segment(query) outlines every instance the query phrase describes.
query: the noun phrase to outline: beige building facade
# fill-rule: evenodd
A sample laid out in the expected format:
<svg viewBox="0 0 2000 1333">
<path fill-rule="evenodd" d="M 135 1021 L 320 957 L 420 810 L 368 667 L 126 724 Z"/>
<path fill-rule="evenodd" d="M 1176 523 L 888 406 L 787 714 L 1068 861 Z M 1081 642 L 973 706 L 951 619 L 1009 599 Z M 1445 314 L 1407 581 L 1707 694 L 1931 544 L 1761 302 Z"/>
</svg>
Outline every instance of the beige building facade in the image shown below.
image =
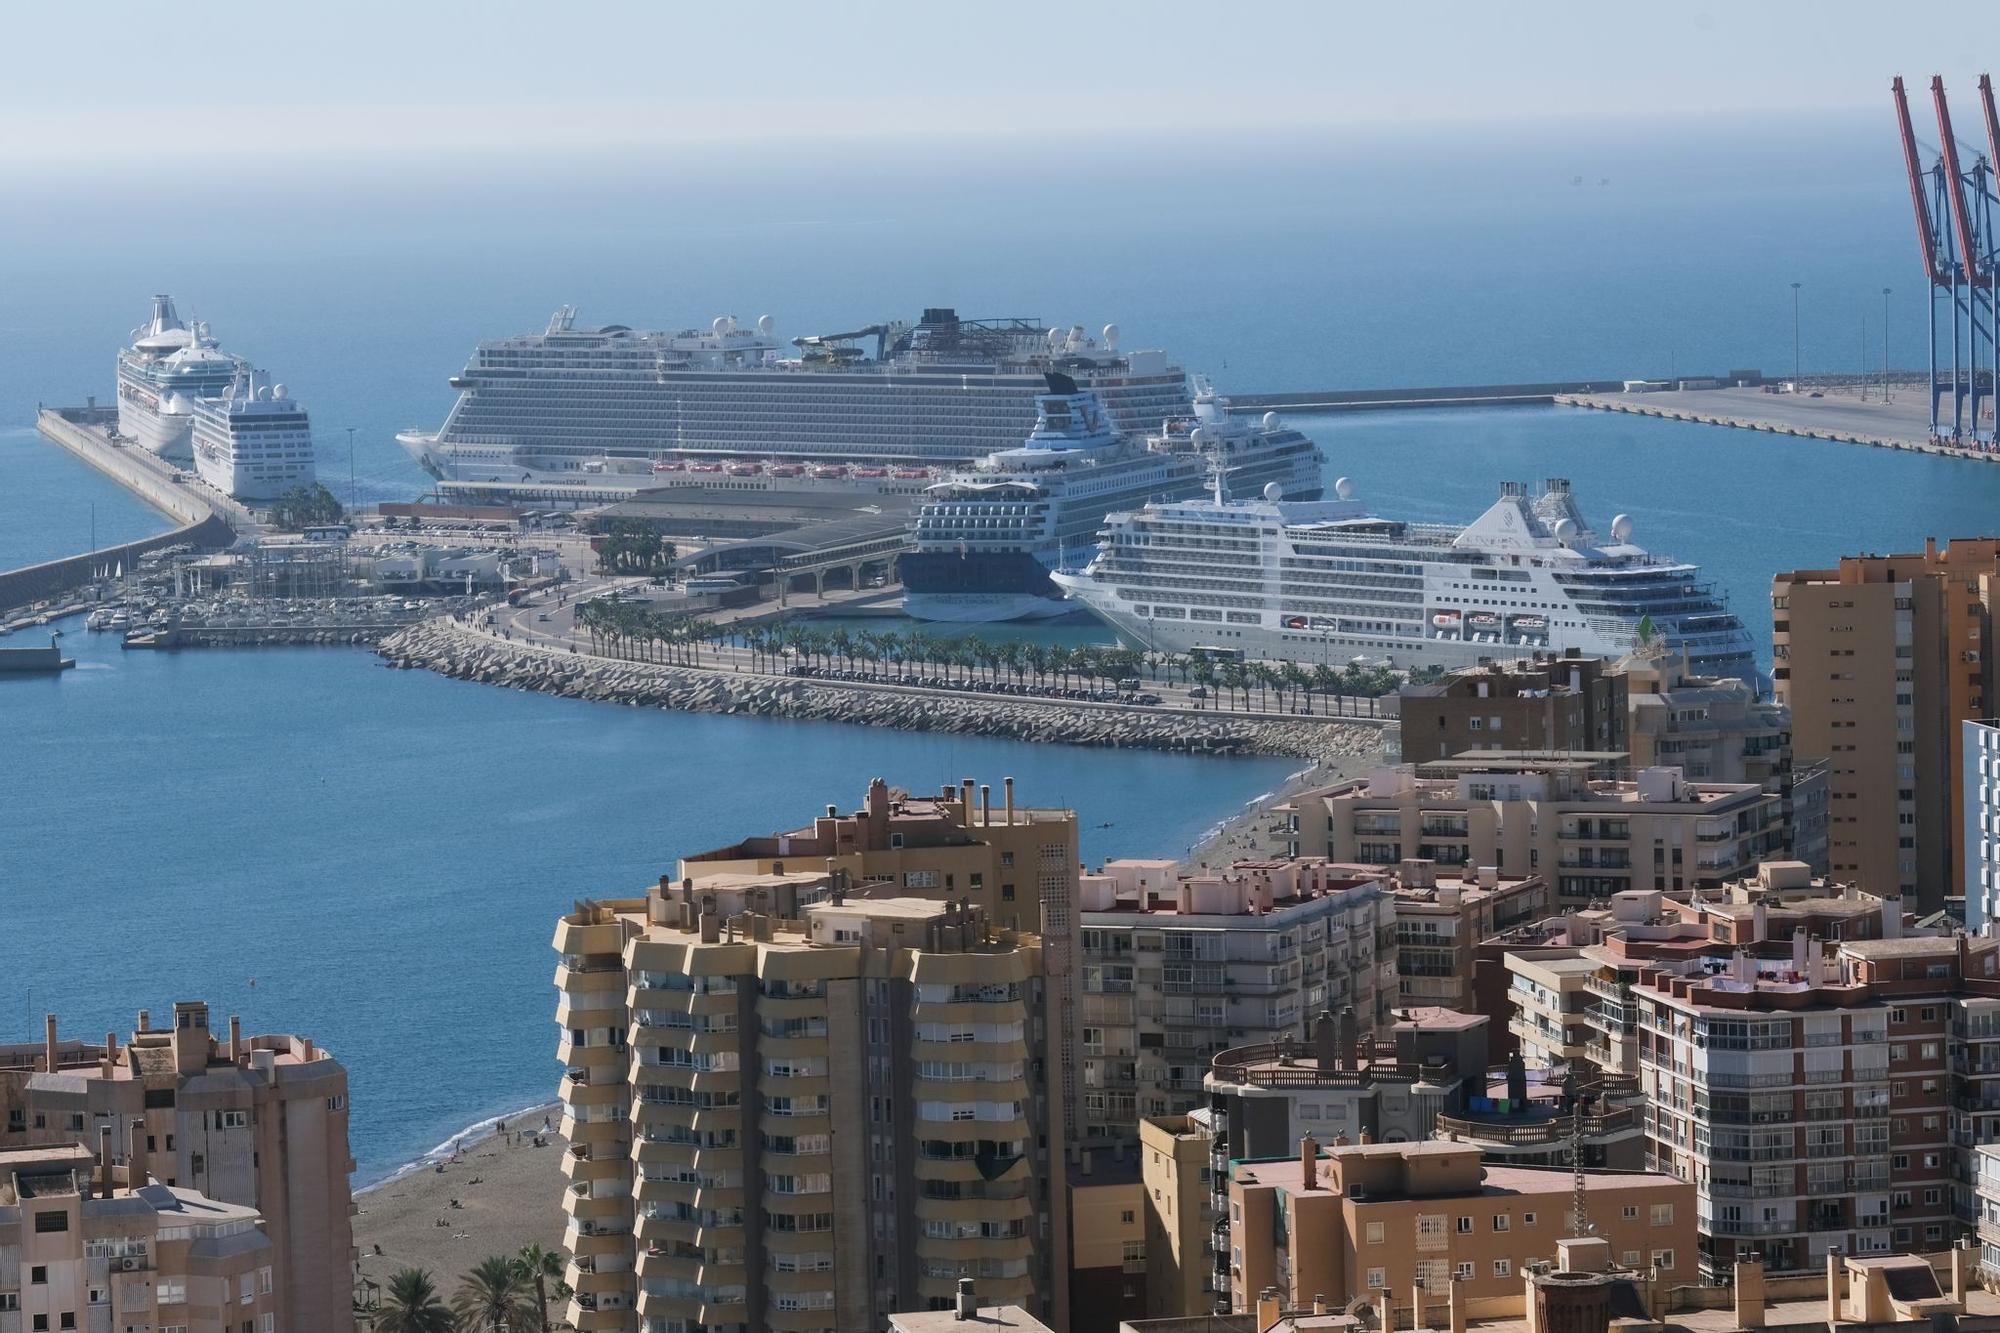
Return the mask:
<svg viewBox="0 0 2000 1333">
<path fill-rule="evenodd" d="M 572 1299 L 567 1317 L 580 1329 L 698 1326 L 797 1333 L 880 1327 L 895 1310 L 950 1309 L 961 1278 L 975 1278 L 984 1299 L 1032 1308 L 1065 1327 L 1067 1231 L 1061 1172 L 1067 1129 L 1055 1084 L 1065 1006 L 1049 984 L 1039 937 L 996 926 L 980 906 L 904 896 L 893 882 L 849 895 L 839 873 L 705 871 L 690 861 L 686 877 L 637 899 L 582 903 L 556 927 L 563 1096 Z"/>
<path fill-rule="evenodd" d="M 255 1211 L 280 1274 L 278 1325 L 302 1333 L 342 1333 L 352 1329 L 353 1249 L 347 1078 L 345 1069 L 311 1039 L 285 1035 L 245 1035 L 233 1016 L 224 1035 L 212 1032 L 206 1003 L 176 1002 L 169 1027 L 157 1030 L 143 1011 L 127 1041 L 109 1032 L 101 1043 L 59 1039 L 57 1018 L 48 1016 L 43 1043 L 0 1046 L 0 1150 L 79 1142 L 92 1150 L 108 1130 L 117 1166 L 129 1168 L 130 1125 L 141 1125 L 146 1166 L 164 1186 Z"/>
<path fill-rule="evenodd" d="M 1923 553 L 1843 558 L 1836 568 L 1785 572 L 1772 581 L 1775 698 L 1790 709 L 1794 752 L 1802 759 L 1825 759 L 1829 770 L 1829 871 L 1837 880 L 1934 910 L 1962 880 L 1959 816 L 1962 806 L 1963 724 L 1992 712 L 1992 608 L 2000 567 L 2000 540 L 1926 541 Z"/>
</svg>

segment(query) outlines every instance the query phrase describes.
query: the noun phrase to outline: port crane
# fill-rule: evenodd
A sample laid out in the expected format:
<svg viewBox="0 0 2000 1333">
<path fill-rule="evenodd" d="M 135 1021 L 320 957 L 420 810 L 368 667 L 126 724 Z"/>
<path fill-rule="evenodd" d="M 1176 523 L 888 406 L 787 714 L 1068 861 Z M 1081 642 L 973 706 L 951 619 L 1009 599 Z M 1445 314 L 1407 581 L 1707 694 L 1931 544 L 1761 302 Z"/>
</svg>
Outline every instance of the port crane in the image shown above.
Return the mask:
<svg viewBox="0 0 2000 1333">
<path fill-rule="evenodd" d="M 1982 75 L 1979 85 L 1988 143 L 1969 171 L 1962 167 L 1942 77 L 1932 77 L 1931 92 L 1940 135 L 1939 152 L 1928 169 L 1922 164 L 1903 80 L 1899 75 L 1892 82 L 1892 93 L 1928 291 L 1929 417 L 1932 438 L 1991 449 L 1996 439 L 1993 424 L 1982 426 L 1982 395 L 1990 416 L 1996 384 L 2000 384 L 2000 302 L 2000 243 L 1996 243 L 1996 220 L 2000 220 L 2000 182 L 1996 182 L 1995 163 L 2000 163 L 2000 116 L 1996 114 L 1991 78 Z M 1939 361 L 1938 313 L 1941 302 L 1950 316 L 1950 368 Z M 1948 420 L 1942 404 L 1947 392 L 1951 400 Z"/>
</svg>

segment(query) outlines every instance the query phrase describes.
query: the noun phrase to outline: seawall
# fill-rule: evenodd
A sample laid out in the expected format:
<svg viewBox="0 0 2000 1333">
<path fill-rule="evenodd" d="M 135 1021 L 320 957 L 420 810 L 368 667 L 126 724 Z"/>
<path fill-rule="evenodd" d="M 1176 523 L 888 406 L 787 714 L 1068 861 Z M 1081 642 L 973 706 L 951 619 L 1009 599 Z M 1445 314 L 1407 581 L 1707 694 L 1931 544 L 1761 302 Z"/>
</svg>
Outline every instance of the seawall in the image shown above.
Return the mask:
<svg viewBox="0 0 2000 1333">
<path fill-rule="evenodd" d="M 173 469 L 149 456 L 143 461 L 133 455 L 141 451 L 111 445 L 97 418 L 109 409 L 43 409 L 38 413 L 37 432 L 108 476 L 180 525 L 156 536 L 0 573 L 0 612 L 55 597 L 89 583 L 98 571 L 122 565 L 129 570 L 143 554 L 181 543 L 217 550 L 234 542 L 237 528 L 201 492 L 170 480 Z"/>
<path fill-rule="evenodd" d="M 1365 720 L 1233 718 L 1227 714 L 1030 701 L 903 687 L 871 687 L 711 669 L 628 662 L 498 640 L 442 618 L 392 633 L 376 649 L 390 667 L 427 669 L 449 677 L 588 700 L 691 712 L 754 715 L 1034 741 L 1180 752 L 1295 757 L 1317 761 L 1372 753 L 1380 746 L 1379 726 Z"/>
</svg>

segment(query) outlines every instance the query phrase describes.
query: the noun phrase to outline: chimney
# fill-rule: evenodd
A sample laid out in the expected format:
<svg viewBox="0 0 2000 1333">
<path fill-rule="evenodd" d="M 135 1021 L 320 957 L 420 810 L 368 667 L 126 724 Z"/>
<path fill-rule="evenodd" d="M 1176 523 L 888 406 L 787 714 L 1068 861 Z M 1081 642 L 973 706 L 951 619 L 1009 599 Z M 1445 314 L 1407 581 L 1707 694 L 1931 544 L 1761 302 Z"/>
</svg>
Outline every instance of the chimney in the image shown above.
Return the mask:
<svg viewBox="0 0 2000 1333">
<path fill-rule="evenodd" d="M 1307 1135 L 1302 1138 L 1300 1147 L 1302 1172 L 1302 1188 L 1308 1191 L 1318 1189 L 1318 1167 L 1319 1145 L 1311 1135 Z"/>
<path fill-rule="evenodd" d="M 1424 1330 L 1427 1326 L 1425 1322 L 1427 1315 L 1425 1300 L 1425 1288 L 1421 1279 L 1412 1282 L 1412 1330 Z"/>
<path fill-rule="evenodd" d="M 960 1278 L 957 1282 L 954 1316 L 954 1321 L 966 1321 L 976 1318 L 978 1309 L 973 1278 Z"/>
<path fill-rule="evenodd" d="M 141 1033 L 150 1032 L 150 1016 L 148 1010 L 140 1010 L 137 1015 L 136 1024 L 136 1031 Z"/>
<path fill-rule="evenodd" d="M 1900 898 L 1884 898 L 1881 908 L 1881 934 L 1883 939 L 1899 939 L 1902 933 L 1902 911 Z"/>
<path fill-rule="evenodd" d="M 1842 1267 L 1842 1251 L 1838 1246 L 1827 1251 L 1825 1272 L 1826 1277 L 1827 1322 L 1831 1325 L 1843 1321 L 1843 1303 L 1841 1289 Z"/>
<path fill-rule="evenodd" d="M 1275 1286 L 1267 1286 L 1260 1291 L 1256 1304 L 1256 1327 L 1260 1329 L 1268 1329 L 1277 1324 L 1282 1315 L 1282 1304 L 1279 1289 Z"/>
<path fill-rule="evenodd" d="M 1371 1145 L 1373 1141 L 1372 1133 L 1367 1128 L 1360 1131 L 1358 1139 L 1359 1144 L 1363 1146 Z"/>
<path fill-rule="evenodd" d="M 53 1074 L 58 1068 L 58 1022 L 56 1014 L 50 1013 L 45 1016 L 45 1056 L 44 1071 Z"/>
<path fill-rule="evenodd" d="M 1744 1330 L 1763 1329 L 1766 1324 L 1764 1265 L 1760 1259 L 1737 1260 L 1734 1267 L 1734 1314 L 1737 1327 Z"/>
<path fill-rule="evenodd" d="M 244 1050 L 242 1038 L 240 1017 L 232 1014 L 229 1019 L 229 1059 L 233 1064 L 242 1064 Z"/>
<path fill-rule="evenodd" d="M 1356 1016 L 1352 1005 L 1344 1005 L 1339 1016 L 1339 1032 L 1341 1067 L 1350 1071 L 1358 1069 L 1358 1048 L 1359 1040 Z"/>
<path fill-rule="evenodd" d="M 1313 1041 L 1317 1063 L 1322 1074 L 1338 1067 L 1339 1050 L 1335 1016 L 1329 1012 L 1322 1012 L 1315 1021 L 1313 1032 Z"/>
<path fill-rule="evenodd" d="M 1806 929 L 1802 926 L 1795 929 L 1792 941 L 1792 969 L 1803 976 L 1806 970 L 1807 944 L 1808 938 Z"/>
<path fill-rule="evenodd" d="M 118 1062 L 118 1047 L 115 1031 L 107 1031 L 104 1044 L 104 1053 L 101 1063 L 101 1074 L 107 1080 L 114 1077 Z"/>
<path fill-rule="evenodd" d="M 1010 827 L 1014 824 L 1014 780 L 1011 776 L 1003 777 L 1003 786 L 1006 824 Z"/>
<path fill-rule="evenodd" d="M 714 897 L 706 894 L 702 900 L 698 921 L 700 942 L 705 943 L 718 943 L 720 938 L 720 924 Z"/>
<path fill-rule="evenodd" d="M 1518 1114 L 1525 1109 L 1527 1098 L 1527 1078 L 1523 1056 L 1518 1047 L 1509 1056 L 1506 1067 L 1506 1085 L 1510 1111 Z"/>
<path fill-rule="evenodd" d="M 142 1115 L 129 1121 L 129 1143 L 127 1155 L 127 1188 L 136 1190 L 148 1183 L 148 1157 L 146 1143 L 146 1121 Z"/>
<path fill-rule="evenodd" d="M 980 789 L 981 826 L 991 826 L 991 791 L 990 784 L 981 784 Z"/>
<path fill-rule="evenodd" d="M 961 809 L 961 822 L 966 825 L 970 825 L 973 809 L 973 795 L 975 784 L 972 778 L 964 778 L 961 783 L 960 797 Z"/>
<path fill-rule="evenodd" d="M 1753 905 L 1751 943 L 1761 943 L 1768 937 L 1768 908 L 1765 902 L 1761 899 Z"/>
<path fill-rule="evenodd" d="M 1448 1316 L 1450 1333 L 1466 1333 L 1467 1321 L 1466 1298 L 1461 1296 L 1462 1279 L 1452 1277 L 1448 1290 Z"/>
<path fill-rule="evenodd" d="M 1315 1293 L 1312 1302 L 1312 1313 L 1316 1316 L 1324 1316 L 1327 1312 L 1327 1297 L 1322 1293 Z"/>
<path fill-rule="evenodd" d="M 97 1163 L 95 1172 L 98 1197 L 108 1199 L 114 1193 L 112 1137 L 112 1130 L 109 1124 L 99 1126 Z"/>
<path fill-rule="evenodd" d="M 1386 1286 L 1378 1289 L 1378 1328 L 1381 1333 L 1393 1333 L 1396 1327 L 1392 1290 Z"/>
</svg>

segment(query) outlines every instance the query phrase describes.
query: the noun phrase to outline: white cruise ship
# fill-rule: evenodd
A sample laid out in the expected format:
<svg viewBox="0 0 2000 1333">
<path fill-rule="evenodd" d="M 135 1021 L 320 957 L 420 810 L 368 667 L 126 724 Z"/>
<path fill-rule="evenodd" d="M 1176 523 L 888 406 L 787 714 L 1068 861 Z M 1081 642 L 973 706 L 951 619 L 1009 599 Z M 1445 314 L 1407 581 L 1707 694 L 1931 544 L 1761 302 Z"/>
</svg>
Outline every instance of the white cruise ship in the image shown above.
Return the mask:
<svg viewBox="0 0 2000 1333">
<path fill-rule="evenodd" d="M 133 331 L 131 344 L 117 353 L 118 432 L 154 453 L 185 463 L 189 459 L 194 402 L 221 394 L 235 378 L 241 360 L 221 351 L 203 323 L 183 324 L 169 295 L 154 295 L 151 321 Z"/>
<path fill-rule="evenodd" d="M 1115 425 L 1131 435 L 1192 410 L 1187 375 L 1157 351 L 1119 352 L 1115 325 L 1093 339 L 1080 328 L 1052 329 L 1027 319 L 969 320 L 945 308 L 928 309 L 916 324 L 898 322 L 792 340 L 795 354 L 786 355 L 768 315 L 749 328 L 724 315 L 704 329 L 652 333 L 623 326 L 578 327 L 573 308 L 564 308 L 542 333 L 481 343 L 463 372 L 450 380 L 460 395 L 439 431 L 405 431 L 396 438 L 440 482 L 523 489 L 559 484 L 609 491 L 716 484 L 719 473 L 735 478 L 732 489 L 841 488 L 918 494 L 941 470 L 1016 444 L 1032 427 L 1045 371 L 1062 371 L 1098 393 Z"/>
<path fill-rule="evenodd" d="M 272 383 L 267 373 L 244 366 L 220 396 L 195 399 L 192 406 L 192 439 L 195 471 L 206 484 L 241 500 L 269 500 L 316 479 L 308 414 L 288 393 L 284 385 Z"/>
<path fill-rule="evenodd" d="M 1226 494 L 1255 496 L 1271 485 L 1303 496 L 1321 493 L 1323 457 L 1314 442 L 1267 413 L 1258 425 L 1228 418 L 1227 402 L 1202 385 L 1188 417 L 1166 420 L 1142 440 L 1121 434 L 1098 396 L 1064 373 L 1050 372 L 1036 401 L 1037 419 L 1024 444 L 992 453 L 931 487 L 913 522 L 916 550 L 899 561 L 906 613 L 921 620 L 984 622 L 1059 617 L 1076 611 L 1049 577 L 1066 554 L 1087 551 L 1110 512 L 1131 506 L 1199 495 L 1215 476 Z"/>
<path fill-rule="evenodd" d="M 1565 480 L 1551 479 L 1537 498 L 1521 483 L 1503 483 L 1498 501 L 1468 527 L 1422 524 L 1378 517 L 1353 498 L 1352 486 L 1342 478 L 1332 500 L 1292 502 L 1275 489 L 1262 500 L 1230 504 L 1207 500 L 1154 505 L 1112 516 L 1094 555 L 1083 568 L 1056 573 L 1055 582 L 1133 644 L 1165 651 L 1211 648 L 1255 658 L 1344 666 L 1358 659 L 1399 668 L 1454 668 L 1537 649 L 1578 649 L 1591 655 L 1620 656 L 1648 637 L 1686 651 L 1696 672 L 1758 681 L 1749 634 L 1694 566 L 1651 554 L 1631 542 L 1632 520 L 1619 514 L 1602 536 L 1584 519 Z"/>
</svg>

